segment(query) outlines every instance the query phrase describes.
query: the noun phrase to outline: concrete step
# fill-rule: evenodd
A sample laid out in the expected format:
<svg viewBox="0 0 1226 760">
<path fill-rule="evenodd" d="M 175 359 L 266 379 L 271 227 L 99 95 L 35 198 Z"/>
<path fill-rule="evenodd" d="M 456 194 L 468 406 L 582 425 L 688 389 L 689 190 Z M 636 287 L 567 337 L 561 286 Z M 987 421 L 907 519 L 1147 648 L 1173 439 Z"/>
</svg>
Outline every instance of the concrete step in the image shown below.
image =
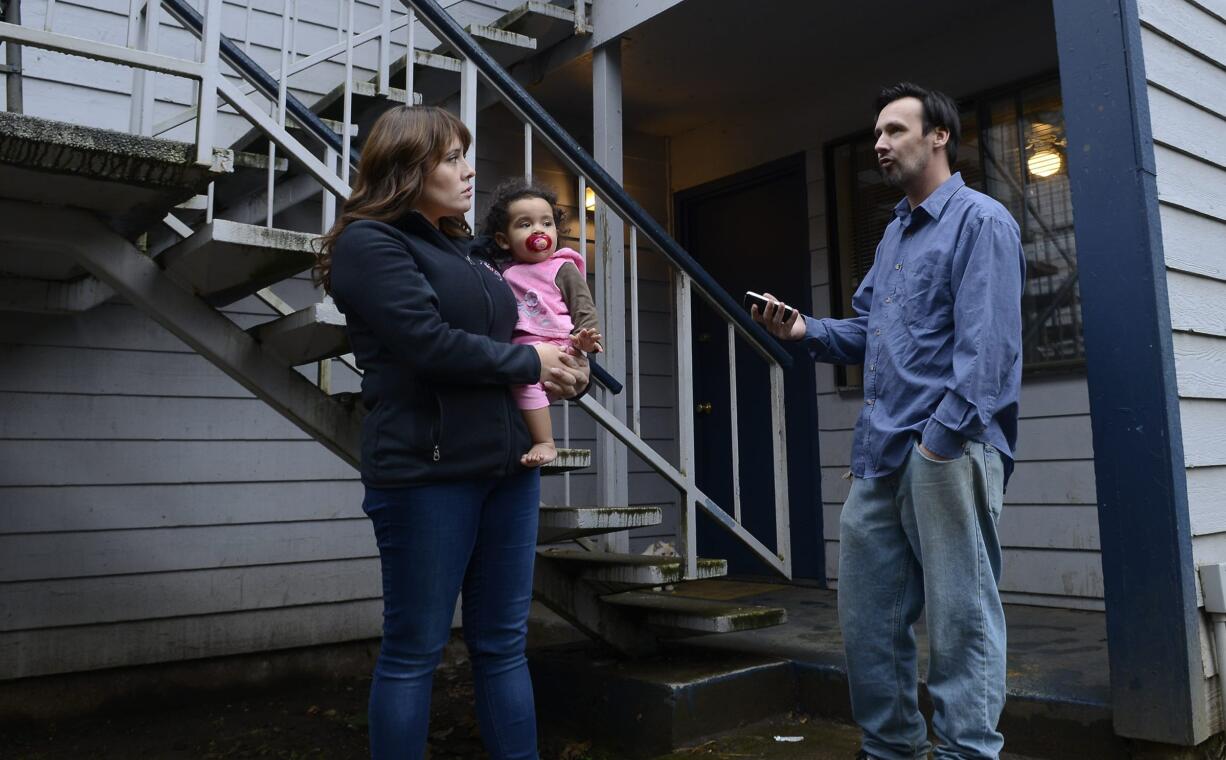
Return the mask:
<svg viewBox="0 0 1226 760">
<path fill-rule="evenodd" d="M 345 325 L 345 318 L 332 301 L 324 301 L 250 329 L 249 333 L 281 360 L 292 366 L 298 366 L 340 356 L 350 351 Z"/>
<path fill-rule="evenodd" d="M 637 611 L 642 615 L 645 623 L 658 628 L 690 634 L 724 633 L 769 627 L 786 623 L 787 615 L 785 608 L 776 607 L 735 605 L 727 602 L 683 596 L 680 590 L 668 591 L 629 591 L 601 596 L 603 603 Z"/>
<path fill-rule="evenodd" d="M 215 219 L 197 230 L 194 234 L 166 250 L 158 259 L 166 273 L 181 286 L 200 296 L 213 306 L 227 305 L 270 285 L 307 270 L 314 262 L 312 242 L 316 236 L 304 233 Z"/>
<path fill-rule="evenodd" d="M 473 24 L 465 27 L 465 31 L 475 39 L 530 51 L 537 50 L 537 43 L 536 39 L 520 33 L 508 31 L 497 26 Z"/>
<path fill-rule="evenodd" d="M 597 582 L 635 585 L 640 586 L 654 586 L 677 583 L 683 581 L 684 567 L 683 559 L 679 557 L 627 554 L 546 547 L 538 549 L 538 558 L 558 561 L 569 567 L 582 579 Z M 698 559 L 698 578 L 709 578 L 727 575 L 727 561 L 723 559 Z"/>
<path fill-rule="evenodd" d="M 174 206 L 206 191 L 208 184 L 233 172 L 234 153 L 226 149 L 215 149 L 211 166 L 196 165 L 193 144 L 83 126 L 0 111 L 0 199 L 88 209 L 102 217 L 112 229 L 132 241 L 155 224 Z M 29 255 L 29 246 L 10 243 L 0 247 L 0 270 L 10 275 L 54 280 L 78 277 L 85 272 L 69 257 L 58 255 L 50 242 L 34 255 Z"/>
<path fill-rule="evenodd" d="M 538 533 L 538 543 L 554 543 L 582 537 L 660 524 L 663 519 L 663 510 L 658 507 L 569 507 L 541 506 Z"/>
<path fill-rule="evenodd" d="M 593 30 L 591 23 L 577 24 L 574 8 L 561 6 L 538 0 L 531 0 L 513 9 L 490 25 L 496 28 L 513 31 L 535 38 L 544 37 L 553 26 L 563 27 L 563 31 L 569 34 L 577 33 L 590 34 Z"/>
<path fill-rule="evenodd" d="M 557 456 L 554 461 L 542 467 L 542 475 L 558 475 L 577 470 L 585 469 L 591 466 L 591 451 L 586 449 L 570 449 L 558 447 Z"/>
</svg>

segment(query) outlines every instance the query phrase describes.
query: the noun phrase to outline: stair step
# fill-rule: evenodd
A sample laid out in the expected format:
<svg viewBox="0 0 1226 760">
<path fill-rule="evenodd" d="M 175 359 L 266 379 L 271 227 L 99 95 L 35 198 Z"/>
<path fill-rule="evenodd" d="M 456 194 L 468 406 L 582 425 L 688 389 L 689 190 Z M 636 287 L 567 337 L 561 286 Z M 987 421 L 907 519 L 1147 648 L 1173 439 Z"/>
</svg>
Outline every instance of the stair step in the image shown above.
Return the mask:
<svg viewBox="0 0 1226 760">
<path fill-rule="evenodd" d="M 718 601 L 683 596 L 675 591 L 627 591 L 603 596 L 600 601 L 609 604 L 641 611 L 647 624 L 660 628 L 689 633 L 723 633 L 769 627 L 787 622 L 786 609 L 761 606 L 740 606 Z"/>
<path fill-rule="evenodd" d="M 325 301 L 255 327 L 248 331 L 276 356 L 291 366 L 300 366 L 343 355 L 349 351 L 345 317 L 331 301 Z"/>
<path fill-rule="evenodd" d="M 522 28 L 525 24 L 531 23 L 533 19 L 549 20 L 555 22 L 559 21 L 567 23 L 573 31 L 576 27 L 576 19 L 573 7 L 566 7 L 539 0 L 531 0 L 513 9 L 493 23 L 494 27 L 501 29 L 510 29 L 514 26 L 522 27 L 515 30 L 536 37 L 533 31 Z M 592 33 L 594 27 L 585 23 L 581 31 L 586 34 Z"/>
<path fill-rule="evenodd" d="M 538 44 L 534 38 L 521 34 L 492 26 L 473 24 L 465 28 L 469 35 L 477 39 L 528 50 L 536 50 Z"/>
<path fill-rule="evenodd" d="M 684 561 L 681 557 L 628 554 L 547 547 L 543 547 L 537 551 L 540 557 L 562 562 L 574 567 L 582 578 L 594 581 L 652 586 L 677 583 L 683 581 Z M 727 559 L 699 559 L 697 563 L 698 579 L 724 576 L 727 572 Z"/>
<path fill-rule="evenodd" d="M 416 65 L 439 70 L 457 73 L 462 70 L 463 61 L 457 57 L 436 52 L 419 49 L 415 51 L 414 58 Z M 403 71 L 403 65 L 393 71 L 394 74 Z"/>
<path fill-rule="evenodd" d="M 224 306 L 252 294 L 265 287 L 307 270 L 314 262 L 312 242 L 317 236 L 310 234 L 220 220 L 216 220 L 200 227 L 194 234 L 161 253 L 159 261 L 170 277 L 214 306 Z"/>
<path fill-rule="evenodd" d="M 551 463 L 542 466 L 542 475 L 556 475 L 587 468 L 591 466 L 591 451 L 587 449 L 570 449 L 558 447 L 557 452 L 557 458 Z"/>
<path fill-rule="evenodd" d="M 542 506 L 539 514 L 538 543 L 553 543 L 588 536 L 660 524 L 663 520 L 663 510 L 658 507 L 568 507 Z"/>
<path fill-rule="evenodd" d="M 375 98 L 384 98 L 402 104 L 408 104 L 408 94 L 406 90 L 389 86 L 387 96 L 379 95 L 376 84 L 372 81 L 354 81 L 351 90 L 352 95 L 356 97 Z M 421 104 L 420 94 L 414 93 L 413 105 Z"/>
</svg>

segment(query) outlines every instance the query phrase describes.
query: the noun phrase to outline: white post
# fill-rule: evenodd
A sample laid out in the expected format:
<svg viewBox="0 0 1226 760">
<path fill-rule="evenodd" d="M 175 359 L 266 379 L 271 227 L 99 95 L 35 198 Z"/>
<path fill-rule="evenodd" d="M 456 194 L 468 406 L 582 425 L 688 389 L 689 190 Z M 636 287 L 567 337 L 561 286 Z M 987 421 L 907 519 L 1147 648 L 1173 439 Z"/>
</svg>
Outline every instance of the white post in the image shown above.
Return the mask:
<svg viewBox="0 0 1226 760">
<path fill-rule="evenodd" d="M 410 8 L 408 9 L 407 24 L 406 59 L 405 64 L 406 88 L 406 97 L 412 102 L 415 83 L 415 29 L 416 21 L 414 11 Z"/>
<path fill-rule="evenodd" d="M 585 29 L 586 23 L 586 0 L 574 0 L 575 30 L 575 34 L 583 34 L 587 31 Z"/>
<path fill-rule="evenodd" d="M 379 45 L 378 59 L 377 90 L 378 94 L 384 96 L 388 95 L 390 84 L 391 28 L 392 23 L 391 0 L 381 0 L 380 12 Z"/>
<path fill-rule="evenodd" d="M 130 101 L 130 114 L 129 131 L 134 134 L 144 134 L 142 120 L 143 113 L 141 108 L 144 98 L 145 83 L 148 73 L 144 68 L 134 67 L 131 72 L 132 82 Z M 130 48 L 147 50 L 142 32 L 141 16 L 144 0 L 129 0 L 128 24 L 126 45 Z"/>
<path fill-rule="evenodd" d="M 784 396 L 784 374 L 781 366 L 772 361 L 770 365 L 772 444 L 774 479 L 776 538 L 777 555 L 783 563 L 785 576 L 791 578 L 792 558 L 790 551 L 790 525 L 787 458 L 785 401 Z"/>
<path fill-rule="evenodd" d="M 278 83 L 278 95 L 276 105 L 276 118 L 279 125 L 284 127 L 285 122 L 290 59 L 291 31 L 292 25 L 291 0 L 283 0 L 282 9 L 282 35 L 280 65 L 280 77 Z M 270 140 L 268 153 L 269 163 L 267 174 L 267 198 L 266 227 L 273 228 L 274 208 L 276 144 Z"/>
<path fill-rule="evenodd" d="M 336 197 L 326 186 L 322 192 L 322 212 L 321 225 L 323 233 L 330 230 L 335 221 L 337 206 Z M 330 147 L 324 146 L 324 163 L 328 171 L 334 171 L 338 153 Z"/>
<path fill-rule="evenodd" d="M 527 181 L 531 182 L 532 178 L 533 160 L 533 131 L 530 123 L 525 122 L 524 127 L 524 175 Z"/>
<path fill-rule="evenodd" d="M 202 36 L 202 73 L 197 104 L 196 157 L 196 164 L 212 165 L 218 97 L 218 82 L 221 76 L 219 54 L 223 0 L 205 0 Z"/>
<path fill-rule="evenodd" d="M 466 58 L 462 62 L 460 97 L 460 117 L 471 133 L 471 141 L 465 157 L 469 164 L 476 170 L 477 134 L 477 70 L 474 62 Z M 474 182 L 473 193 L 473 204 L 465 214 L 465 219 L 470 227 L 475 225 L 475 216 L 476 188 Z"/>
<path fill-rule="evenodd" d="M 599 359 L 614 378 L 624 378 L 626 369 L 625 290 L 625 234 L 623 220 L 604 203 L 597 203 L 594 271 L 598 307 L 604 324 L 605 350 Z M 622 182 L 623 172 L 621 39 L 616 39 L 593 51 L 593 103 L 594 157 L 616 182 Z M 627 506 L 629 501 L 627 448 L 607 430 L 599 428 L 596 441 L 596 467 L 598 504 L 602 506 Z M 601 394 L 604 406 L 623 423 L 627 418 L 626 397 L 606 392 Z M 612 551 L 628 551 L 628 532 L 606 535 L 606 545 Z"/>
<path fill-rule="evenodd" d="M 630 305 L 631 367 L 632 373 L 630 387 L 632 405 L 632 428 L 635 434 L 641 437 L 641 377 L 640 354 L 639 295 L 637 237 L 637 227 L 630 225 L 630 273 L 629 277 L 630 295 Z"/>
<path fill-rule="evenodd" d="M 345 78 L 343 86 L 343 131 L 341 136 L 342 144 L 340 175 L 344 183 L 349 184 L 351 146 L 350 125 L 352 121 L 353 54 L 353 33 L 355 0 L 348 0 L 348 27 L 345 39 L 346 44 L 345 55 Z"/>
<path fill-rule="evenodd" d="M 736 337 L 734 324 L 730 322 L 727 325 L 727 352 L 729 368 L 729 395 L 730 403 L 729 410 L 730 416 L 731 460 L 733 487 L 733 512 L 735 521 L 741 524 L 741 495 L 739 461 L 739 420 L 737 386 Z"/>
<path fill-rule="evenodd" d="M 679 270 L 675 273 L 676 363 L 677 368 L 678 430 L 679 471 L 683 474 L 687 486 L 682 492 L 683 503 L 677 526 L 678 552 L 685 559 L 685 578 L 691 579 L 697 576 L 696 517 L 695 444 L 693 378 L 691 286 L 689 276 Z"/>
</svg>

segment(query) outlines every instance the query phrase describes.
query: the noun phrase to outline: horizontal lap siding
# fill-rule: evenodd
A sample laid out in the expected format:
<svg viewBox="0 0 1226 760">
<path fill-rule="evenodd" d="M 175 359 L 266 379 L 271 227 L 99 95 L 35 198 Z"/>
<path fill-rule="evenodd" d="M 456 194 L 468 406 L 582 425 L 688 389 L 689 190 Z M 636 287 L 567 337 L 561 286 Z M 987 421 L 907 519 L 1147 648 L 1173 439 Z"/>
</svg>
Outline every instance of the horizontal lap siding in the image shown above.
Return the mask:
<svg viewBox="0 0 1226 760">
<path fill-rule="evenodd" d="M 27 47 L 24 51 L 25 114 L 127 132 L 133 68 L 91 61 L 62 53 Z M 271 73 L 279 70 L 282 35 L 281 2 L 254 1 L 249 19 L 245 3 L 234 0 L 224 5 L 222 33 L 244 49 L 262 68 Z M 120 45 L 126 44 L 128 3 L 111 1 L 97 3 L 57 1 L 53 26 L 54 32 Z M 300 58 L 337 43 L 337 3 L 330 0 L 304 0 L 299 3 L 296 46 Z M 292 76 L 290 92 L 308 105 L 335 87 L 343 78 L 344 54 Z M 190 79 L 154 74 L 154 123 L 178 114 L 194 103 L 195 84 Z M 156 51 L 160 54 L 199 59 L 199 40 L 163 13 Z M 447 7 L 462 25 L 492 22 L 516 4 L 502 0 L 464 1 Z M 218 125 L 218 145 L 228 145 L 248 131 L 251 125 L 226 105 Z M 377 65 L 377 41 L 370 41 L 354 50 L 354 77 L 358 80 L 372 79 Z M 360 33 L 379 23 L 379 3 L 357 2 L 354 29 Z M 45 0 L 23 3 L 23 24 L 41 28 L 45 17 Z M 431 49 L 438 43 L 420 24 L 415 31 L 417 47 Z M 392 37 L 392 56 L 403 56 L 408 32 L 403 28 Z M 192 141 L 191 124 L 166 132 L 163 137 Z M 404 16 L 403 5 L 393 2 L 393 17 Z M 230 73 L 233 83 L 241 81 Z"/>
<path fill-rule="evenodd" d="M 360 510 L 361 488 L 355 472 L 136 309 L 114 301 L 79 316 L 8 315 L 0 327 L 0 354 L 7 368 L 0 383 L 0 679 L 378 636 L 377 552 L 369 525 Z M 268 320 L 269 310 L 248 306 L 230 313 L 241 324 Z"/>
<path fill-rule="evenodd" d="M 1034 378 L 1023 381 L 1016 471 L 1010 481 L 999 528 L 1005 558 L 1001 586 L 1007 601 L 1048 606 L 1101 609 L 1103 592 L 1088 396 L 1084 376 L 1067 376 L 1059 378 Z M 853 429 L 864 400 L 859 389 L 840 390 L 836 386 L 834 368 L 820 363 L 817 368 L 819 439 L 822 470 L 822 492 L 828 580 L 838 585 L 838 519 L 851 482 L 843 478 L 849 467 Z M 808 151 L 810 236 L 814 279 L 812 294 L 815 314 L 830 314 L 829 273 L 824 171 L 819 151 Z"/>
<path fill-rule="evenodd" d="M 1142 43 L 1152 124 L 1163 248 L 1165 257 L 1188 494 L 1193 557 L 1195 565 L 1226 561 L 1226 442 L 1222 432 L 1226 417 L 1226 145 L 1220 137 L 1226 133 L 1226 6 L 1217 0 L 1194 3 L 1183 0 L 1143 0 L 1139 5 L 1142 22 Z M 1215 673 L 1208 632 L 1202 629 L 1202 666 L 1206 678 Z"/>
</svg>

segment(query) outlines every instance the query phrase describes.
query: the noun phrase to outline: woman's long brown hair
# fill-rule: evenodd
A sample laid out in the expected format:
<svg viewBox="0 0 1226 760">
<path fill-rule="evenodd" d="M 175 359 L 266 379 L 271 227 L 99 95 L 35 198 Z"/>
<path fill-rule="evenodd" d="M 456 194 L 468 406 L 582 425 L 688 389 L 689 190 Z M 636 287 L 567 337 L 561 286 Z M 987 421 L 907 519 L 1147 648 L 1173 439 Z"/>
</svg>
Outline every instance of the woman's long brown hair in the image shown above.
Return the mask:
<svg viewBox="0 0 1226 760">
<path fill-rule="evenodd" d="M 466 152 L 471 142 L 471 133 L 458 118 L 439 107 L 398 106 L 386 112 L 375 121 L 363 146 L 352 190 L 332 228 L 319 239 L 320 248 L 313 271 L 313 280 L 330 293 L 332 258 L 336 241 L 347 226 L 357 220 L 393 221 L 411 210 L 421 197 L 425 179 L 443 159 L 453 140 L 458 138 Z M 471 232 L 462 217 L 444 217 L 439 225 L 443 232 L 454 237 L 470 236 Z"/>
</svg>

